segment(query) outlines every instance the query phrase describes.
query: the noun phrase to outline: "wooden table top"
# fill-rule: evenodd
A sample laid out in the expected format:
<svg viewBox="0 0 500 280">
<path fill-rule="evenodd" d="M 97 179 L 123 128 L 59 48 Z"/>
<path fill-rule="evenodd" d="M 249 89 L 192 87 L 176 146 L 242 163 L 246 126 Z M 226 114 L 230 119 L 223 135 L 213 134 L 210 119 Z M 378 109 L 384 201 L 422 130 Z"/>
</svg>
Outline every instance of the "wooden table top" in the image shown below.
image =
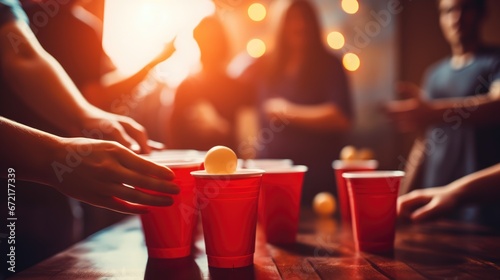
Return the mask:
<svg viewBox="0 0 500 280">
<path fill-rule="evenodd" d="M 486 227 L 447 221 L 439 221 L 426 224 L 398 226 L 395 251 L 392 257 L 361 253 L 357 253 L 353 250 L 352 237 L 341 230 L 334 218 L 322 219 L 315 217 L 309 209 L 302 209 L 297 243 L 290 246 L 280 247 L 265 243 L 262 232 L 257 228 L 256 252 L 253 266 L 236 269 L 226 269 L 208 268 L 203 239 L 201 233 L 197 236 L 192 257 L 174 260 L 148 259 L 139 217 L 131 217 L 98 233 L 58 254 L 16 275 L 13 279 L 203 279 L 500 279 L 500 232 Z"/>
</svg>

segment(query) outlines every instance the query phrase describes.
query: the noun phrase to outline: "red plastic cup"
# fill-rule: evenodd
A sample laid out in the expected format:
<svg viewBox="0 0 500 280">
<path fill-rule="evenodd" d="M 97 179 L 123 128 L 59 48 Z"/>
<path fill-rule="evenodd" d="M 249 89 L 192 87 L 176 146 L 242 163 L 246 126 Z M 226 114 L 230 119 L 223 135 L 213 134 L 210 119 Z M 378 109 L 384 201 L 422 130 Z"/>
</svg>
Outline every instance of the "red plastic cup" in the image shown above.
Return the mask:
<svg viewBox="0 0 500 280">
<path fill-rule="evenodd" d="M 219 193 L 219 194 L 215 196 L 210 198 L 210 199 L 214 199 L 218 200 L 223 199 L 236 199 L 243 198 L 258 197 L 259 195 L 259 191 L 254 191 L 250 192 L 246 192 L 228 193 Z M 201 195 L 200 196 L 201 200 L 207 196 Z"/>
<path fill-rule="evenodd" d="M 203 159 L 206 153 L 195 150 L 179 149 L 167 149 L 165 150 L 153 151 L 149 154 L 140 156 L 142 157 L 160 164 L 163 160 L 165 162 L 176 163 L 179 161 L 186 161 L 190 160 L 190 161 L 199 159 Z"/>
<path fill-rule="evenodd" d="M 196 225 L 198 211 L 196 206 L 197 198 L 195 192 L 195 184 L 194 179 L 189 173 L 193 171 L 200 170 L 201 161 L 194 161 L 192 162 L 180 162 L 176 163 L 172 162 L 166 164 L 175 174 L 174 182 L 180 187 L 180 194 L 172 196 L 174 200 L 174 205 L 167 207 L 149 207 L 149 213 L 141 215 L 141 219 L 147 248 L 149 257 L 154 258 L 179 258 L 189 256 L 191 252 L 193 230 Z"/>
<path fill-rule="evenodd" d="M 196 171 L 191 173 L 195 178 L 199 201 L 198 206 L 201 212 L 202 222 L 207 256 L 209 266 L 221 268 L 232 268 L 249 266 L 253 264 L 253 257 L 255 249 L 255 242 L 257 215 L 258 199 L 263 170 L 238 170 L 235 174 L 219 175 L 209 174 L 204 171 Z M 226 193 L 213 195 L 205 193 L 205 190 L 217 186 L 226 190 Z M 249 187 L 254 186 L 257 191 L 245 192 L 239 192 L 237 190 L 233 193 L 229 192 L 242 186 Z"/>
<path fill-rule="evenodd" d="M 350 204 L 352 215 L 352 221 L 355 247 L 359 251 L 378 253 L 391 252 L 394 248 L 396 213 L 397 197 L 401 180 L 405 174 L 403 171 L 367 171 L 365 172 L 354 172 L 344 173 L 343 176 L 346 180 L 350 199 Z"/>
<path fill-rule="evenodd" d="M 276 169 L 272 168 L 266 169 L 266 173 L 263 175 L 261 191 L 259 201 L 259 222 L 263 229 L 266 237 L 267 242 L 275 244 L 287 244 L 295 242 L 298 228 L 301 194 L 304 175 L 307 171 L 307 167 L 302 165 L 295 166 Z"/>
<path fill-rule="evenodd" d="M 340 208 L 341 220 L 342 225 L 347 226 L 351 225 L 351 216 L 350 203 L 345 179 L 341 176 L 346 172 L 361 171 L 368 171 L 375 170 L 378 165 L 378 160 L 335 160 L 332 164 L 333 170 L 334 168 L 337 185 L 337 192 L 338 200 Z"/>
<path fill-rule="evenodd" d="M 266 170 L 270 168 L 287 168 L 293 166 L 293 161 L 290 159 L 247 159 L 245 162 L 244 167 L 247 168 L 256 168 Z"/>
</svg>

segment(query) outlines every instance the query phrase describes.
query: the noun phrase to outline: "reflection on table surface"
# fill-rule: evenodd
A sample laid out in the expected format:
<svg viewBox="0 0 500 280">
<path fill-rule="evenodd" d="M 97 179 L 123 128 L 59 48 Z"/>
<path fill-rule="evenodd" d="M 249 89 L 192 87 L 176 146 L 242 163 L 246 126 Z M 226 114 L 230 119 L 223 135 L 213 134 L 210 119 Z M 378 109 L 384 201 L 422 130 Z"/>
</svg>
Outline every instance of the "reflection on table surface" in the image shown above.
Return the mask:
<svg viewBox="0 0 500 280">
<path fill-rule="evenodd" d="M 258 227 L 255 257 L 253 266 L 235 269 L 220 269 L 208 267 L 200 225 L 193 249 L 192 257 L 172 260 L 148 259 L 139 218 L 131 216 L 122 222 L 100 232 L 64 251 L 15 276 L 13 279 L 82 279 L 115 278 L 142 279 L 361 279 L 500 279 L 500 231 L 487 227 L 448 221 L 438 221 L 426 224 L 399 226 L 396 236 L 396 249 L 392 255 L 377 255 L 354 252 L 351 235 L 339 226 L 335 218 L 323 219 L 315 217 L 309 209 L 302 209 L 299 233 L 296 244 L 285 246 L 277 246 L 265 243 L 263 234 Z"/>
</svg>

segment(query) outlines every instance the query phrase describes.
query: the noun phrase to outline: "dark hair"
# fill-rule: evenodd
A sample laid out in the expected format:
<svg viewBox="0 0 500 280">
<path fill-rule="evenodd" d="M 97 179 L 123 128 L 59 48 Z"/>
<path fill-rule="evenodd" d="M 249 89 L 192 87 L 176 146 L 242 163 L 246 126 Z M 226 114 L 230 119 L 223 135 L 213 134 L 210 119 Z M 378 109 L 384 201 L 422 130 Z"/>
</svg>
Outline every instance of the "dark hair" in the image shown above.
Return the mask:
<svg viewBox="0 0 500 280">
<path fill-rule="evenodd" d="M 209 60 L 209 63 L 219 63 L 222 65 L 226 65 L 230 57 L 229 50 L 230 48 L 227 33 L 220 19 L 216 16 L 210 16 L 203 19 L 193 31 L 193 36 L 199 46 L 201 55 L 205 57 L 205 61 Z M 210 52 L 210 56 L 206 55 Z"/>
<path fill-rule="evenodd" d="M 482 13 L 486 12 L 487 0 L 469 0 L 470 4 L 476 8 L 480 13 Z M 438 7 L 439 7 L 441 0 L 436 0 L 436 3 Z"/>
<path fill-rule="evenodd" d="M 295 0 L 290 5 L 286 11 L 280 26 L 278 33 L 278 37 L 275 50 L 273 56 L 270 67 L 270 77 L 272 83 L 277 80 L 283 71 L 290 54 L 289 46 L 288 46 L 286 38 L 286 28 L 292 11 L 299 10 L 306 22 L 309 30 L 307 32 L 308 37 L 305 52 L 305 63 L 310 65 L 305 65 L 302 67 L 304 74 L 300 76 L 306 76 L 308 67 L 319 62 L 327 53 L 321 37 L 321 30 L 317 14 L 313 6 L 309 1 L 303 0 Z"/>
</svg>

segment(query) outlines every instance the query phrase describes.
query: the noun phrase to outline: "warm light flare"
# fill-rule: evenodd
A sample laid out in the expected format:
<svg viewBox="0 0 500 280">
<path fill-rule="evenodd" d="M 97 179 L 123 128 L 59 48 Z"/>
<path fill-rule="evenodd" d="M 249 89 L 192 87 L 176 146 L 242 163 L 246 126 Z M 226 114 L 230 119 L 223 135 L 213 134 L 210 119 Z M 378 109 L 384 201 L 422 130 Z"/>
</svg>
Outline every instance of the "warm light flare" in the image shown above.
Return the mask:
<svg viewBox="0 0 500 280">
<path fill-rule="evenodd" d="M 250 5 L 248 9 L 248 16 L 254 21 L 262 21 L 266 16 L 266 10 L 265 6 L 259 3 L 254 3 Z"/>
<path fill-rule="evenodd" d="M 357 0 L 342 0 L 341 4 L 342 8 L 346 13 L 351 14 L 355 14 L 359 9 L 359 4 Z"/>
<path fill-rule="evenodd" d="M 183 1 L 171 0 L 106 0 L 105 5 L 103 36 L 103 47 L 121 72 L 128 75 L 136 72 L 160 53 L 168 42 L 175 38 L 176 52 L 156 69 L 157 76 L 165 82 L 173 86 L 178 85 L 199 63 L 199 51 L 197 45 L 192 36 L 192 31 L 202 18 L 214 12 L 215 6 L 211 0 L 187 0 Z"/>
<path fill-rule="evenodd" d="M 333 31 L 335 32 L 330 32 L 327 36 L 327 42 L 330 47 L 334 49 L 340 49 L 344 46 L 345 42 L 345 39 L 341 32 Z"/>
<path fill-rule="evenodd" d="M 352 53 L 346 53 L 343 57 L 343 64 L 346 69 L 350 71 L 356 71 L 360 66 L 360 60 L 358 56 L 356 54 Z"/>
<path fill-rule="evenodd" d="M 261 57 L 266 51 L 266 46 L 264 42 L 260 39 L 251 39 L 247 44 L 247 51 L 250 56 L 256 58 Z"/>
</svg>

